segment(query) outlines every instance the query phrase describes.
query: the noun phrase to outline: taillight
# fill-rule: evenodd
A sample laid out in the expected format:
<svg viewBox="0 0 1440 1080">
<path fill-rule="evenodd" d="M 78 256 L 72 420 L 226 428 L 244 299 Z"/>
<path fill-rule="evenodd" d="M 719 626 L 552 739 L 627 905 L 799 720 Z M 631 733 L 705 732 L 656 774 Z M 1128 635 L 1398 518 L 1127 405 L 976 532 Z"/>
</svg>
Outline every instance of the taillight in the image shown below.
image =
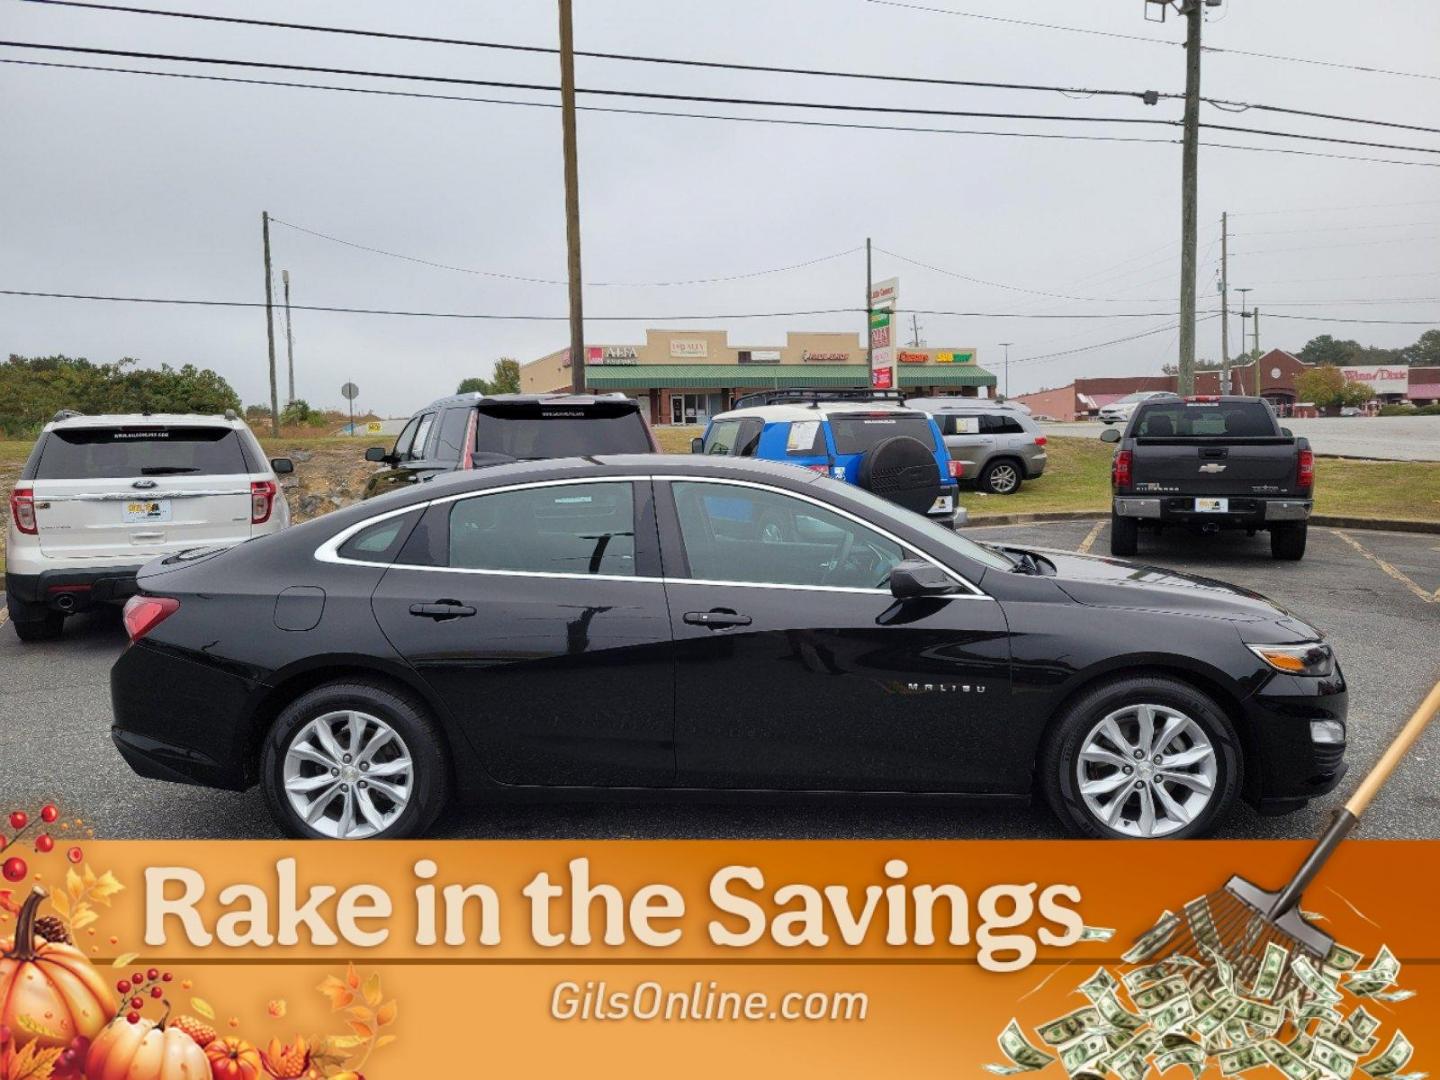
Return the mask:
<svg viewBox="0 0 1440 1080">
<path fill-rule="evenodd" d="M 830 472 L 830 466 L 822 464 L 812 464 L 804 467 L 823 476 L 829 476 Z"/>
<path fill-rule="evenodd" d="M 1117 489 L 1129 488 L 1132 481 L 1133 452 L 1128 450 L 1116 451 L 1112 466 L 1112 485 Z"/>
<path fill-rule="evenodd" d="M 32 488 L 18 487 L 13 489 L 10 498 L 10 506 L 11 516 L 18 530 L 22 533 L 33 535 L 37 534 L 37 526 Z"/>
<path fill-rule="evenodd" d="M 950 478 L 959 479 L 963 478 L 963 461 L 952 459 L 948 462 Z"/>
<path fill-rule="evenodd" d="M 276 484 L 271 481 L 253 481 L 251 485 L 251 524 L 262 524 L 268 521 L 272 514 L 276 492 Z"/>
<path fill-rule="evenodd" d="M 1314 453 L 1309 450 L 1300 450 L 1297 471 L 1297 486 L 1303 490 L 1311 488 L 1314 484 L 1315 472 Z"/>
<path fill-rule="evenodd" d="M 124 626 L 131 641 L 137 641 L 151 631 L 165 619 L 178 610 L 180 603 L 177 599 L 169 597 L 151 596 L 137 594 L 131 597 L 124 606 L 122 615 Z"/>
<path fill-rule="evenodd" d="M 1042 434 L 1034 436 L 1034 445 L 1044 447 L 1048 441 L 1046 436 Z"/>
</svg>

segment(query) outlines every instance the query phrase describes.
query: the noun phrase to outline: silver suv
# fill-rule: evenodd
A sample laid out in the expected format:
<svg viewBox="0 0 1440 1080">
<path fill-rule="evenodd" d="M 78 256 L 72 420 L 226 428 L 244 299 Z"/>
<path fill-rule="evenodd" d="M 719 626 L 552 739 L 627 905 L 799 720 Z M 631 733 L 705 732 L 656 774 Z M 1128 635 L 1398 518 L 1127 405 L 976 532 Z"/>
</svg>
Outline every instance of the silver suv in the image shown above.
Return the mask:
<svg viewBox="0 0 1440 1080">
<path fill-rule="evenodd" d="M 928 412 L 940 427 L 955 479 L 972 480 L 980 491 L 1008 496 L 1019 491 L 1025 481 L 1042 476 L 1047 463 L 1046 438 L 1037 422 L 1018 407 L 990 401 L 959 398 L 907 399 L 906 406 Z"/>
</svg>

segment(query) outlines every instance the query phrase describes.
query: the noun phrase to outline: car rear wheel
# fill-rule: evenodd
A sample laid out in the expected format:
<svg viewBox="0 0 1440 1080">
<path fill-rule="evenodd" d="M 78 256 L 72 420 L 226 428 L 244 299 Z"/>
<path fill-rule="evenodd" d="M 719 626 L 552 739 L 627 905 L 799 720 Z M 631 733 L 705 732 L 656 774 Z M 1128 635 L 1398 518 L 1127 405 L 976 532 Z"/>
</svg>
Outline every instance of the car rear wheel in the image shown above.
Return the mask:
<svg viewBox="0 0 1440 1080">
<path fill-rule="evenodd" d="M 45 605 L 25 602 L 7 594 L 6 602 L 9 618 L 14 626 L 17 637 L 24 643 L 53 640 L 61 636 L 65 616 L 60 612 L 52 610 Z"/>
<path fill-rule="evenodd" d="M 1014 494 L 1020 490 L 1023 484 L 1023 476 L 1021 467 L 1011 459 L 1000 459 L 991 462 L 983 469 L 978 482 L 980 489 L 993 494 L 1006 495 Z"/>
<path fill-rule="evenodd" d="M 1297 561 L 1302 559 L 1305 552 L 1308 534 L 1308 525 L 1303 523 L 1271 527 L 1270 534 L 1272 555 L 1276 560 Z"/>
<path fill-rule="evenodd" d="M 1243 763 L 1240 743 L 1228 718 L 1210 698 L 1187 684 L 1162 677 L 1121 678 L 1093 688 L 1069 705 L 1054 725 L 1040 756 L 1041 782 L 1047 801 L 1065 826 L 1075 834 L 1092 838 L 1179 839 L 1205 835 L 1231 809 L 1241 789 Z"/>
<path fill-rule="evenodd" d="M 1112 512 L 1110 535 L 1110 550 L 1112 555 L 1119 557 L 1132 557 L 1137 553 L 1139 527 L 1137 519 L 1118 515 Z"/>
<path fill-rule="evenodd" d="M 395 839 L 421 835 L 433 822 L 449 799 L 449 769 L 442 752 L 445 741 L 422 702 L 384 683 L 351 681 L 326 684 L 302 694 L 279 713 L 262 748 L 261 783 L 272 815 L 288 835 L 306 838 L 341 839 Z"/>
</svg>

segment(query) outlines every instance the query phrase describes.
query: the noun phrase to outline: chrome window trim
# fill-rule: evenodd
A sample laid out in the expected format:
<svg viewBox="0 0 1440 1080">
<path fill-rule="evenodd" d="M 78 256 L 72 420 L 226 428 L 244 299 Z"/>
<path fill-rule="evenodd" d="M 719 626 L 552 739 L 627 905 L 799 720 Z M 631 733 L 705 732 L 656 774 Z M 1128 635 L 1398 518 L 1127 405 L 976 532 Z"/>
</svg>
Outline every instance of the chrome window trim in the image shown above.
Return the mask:
<svg viewBox="0 0 1440 1080">
<path fill-rule="evenodd" d="M 315 560 L 328 563 L 387 569 L 394 567 L 416 571 L 569 580 L 596 580 L 827 592 L 890 595 L 885 587 L 869 589 L 856 587 L 729 581 L 693 578 L 508 570 L 431 566 L 349 559 L 338 556 L 338 549 L 354 535 L 374 524 L 418 510 L 423 512 L 433 506 L 517 490 L 596 483 L 635 483 L 641 481 L 694 482 L 749 487 L 801 500 L 851 520 L 907 550 L 915 550 L 968 592 L 941 596 L 937 599 L 993 599 L 961 575 L 927 552 L 853 513 L 810 496 L 756 481 L 666 474 L 644 474 L 529 481 L 456 494 L 409 505 L 369 517 L 346 528 L 318 547 L 314 553 Z"/>
</svg>

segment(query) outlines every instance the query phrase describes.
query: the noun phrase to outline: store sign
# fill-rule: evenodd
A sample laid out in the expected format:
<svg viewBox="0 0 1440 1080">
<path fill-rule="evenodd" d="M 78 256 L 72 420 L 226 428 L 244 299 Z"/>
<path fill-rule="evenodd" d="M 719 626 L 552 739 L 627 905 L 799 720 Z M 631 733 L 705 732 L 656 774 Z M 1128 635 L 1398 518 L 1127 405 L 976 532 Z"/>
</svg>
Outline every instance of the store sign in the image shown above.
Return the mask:
<svg viewBox="0 0 1440 1080">
<path fill-rule="evenodd" d="M 621 346 L 587 347 L 587 365 L 634 365 L 638 363 L 637 347 L 630 345 Z"/>
<path fill-rule="evenodd" d="M 1369 386 L 1376 395 L 1403 395 L 1409 392 L 1409 368 L 1401 366 L 1364 366 L 1362 367 L 1341 367 L 1341 372 L 1346 382 L 1358 382 Z"/>
<path fill-rule="evenodd" d="M 802 354 L 802 360 L 806 362 L 826 362 L 845 363 L 850 361 L 850 353 L 846 351 L 822 351 L 804 350 Z"/>
<path fill-rule="evenodd" d="M 872 285 L 869 295 L 870 340 L 870 382 L 872 389 L 888 390 L 895 387 L 896 350 L 893 339 L 894 310 L 898 300 L 898 278 L 891 278 Z"/>
<path fill-rule="evenodd" d="M 935 359 L 936 363 L 973 364 L 976 356 L 973 351 L 964 352 L 956 351 L 941 351 L 936 354 Z"/>
<path fill-rule="evenodd" d="M 777 350 L 741 350 L 738 354 L 739 363 L 743 365 L 748 364 L 766 365 L 779 364 L 781 360 L 781 352 Z"/>
<path fill-rule="evenodd" d="M 669 353 L 672 358 L 703 358 L 708 356 L 708 343 L 703 340 L 687 340 L 671 339 Z"/>
<path fill-rule="evenodd" d="M 905 351 L 898 351 L 897 358 L 900 363 L 920 364 L 928 362 L 929 356 L 928 352 Z"/>
</svg>

